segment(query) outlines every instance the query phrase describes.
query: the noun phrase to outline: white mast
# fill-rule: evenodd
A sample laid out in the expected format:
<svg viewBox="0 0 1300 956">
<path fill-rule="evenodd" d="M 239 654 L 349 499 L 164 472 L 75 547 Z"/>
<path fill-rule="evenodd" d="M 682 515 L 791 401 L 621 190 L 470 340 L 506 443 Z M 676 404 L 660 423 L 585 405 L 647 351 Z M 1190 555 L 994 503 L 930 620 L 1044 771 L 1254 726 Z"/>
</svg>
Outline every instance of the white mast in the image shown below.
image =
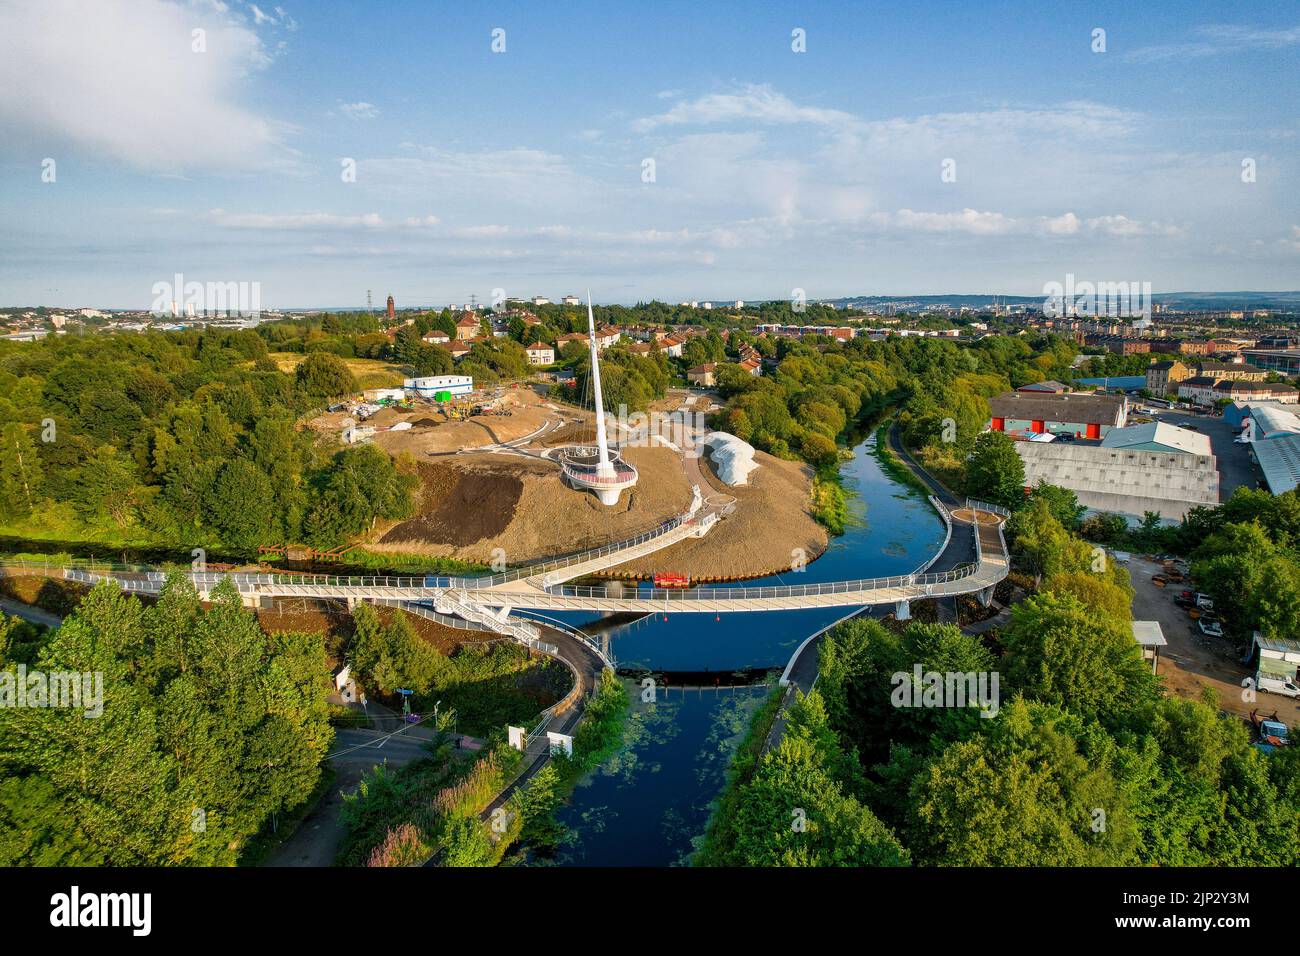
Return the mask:
<svg viewBox="0 0 1300 956">
<path fill-rule="evenodd" d="M 596 420 L 596 440 L 598 448 L 599 461 L 596 471 L 597 477 L 613 477 L 615 471 L 609 457 L 603 403 L 596 334 L 590 291 L 588 291 L 589 344 Z"/>
</svg>

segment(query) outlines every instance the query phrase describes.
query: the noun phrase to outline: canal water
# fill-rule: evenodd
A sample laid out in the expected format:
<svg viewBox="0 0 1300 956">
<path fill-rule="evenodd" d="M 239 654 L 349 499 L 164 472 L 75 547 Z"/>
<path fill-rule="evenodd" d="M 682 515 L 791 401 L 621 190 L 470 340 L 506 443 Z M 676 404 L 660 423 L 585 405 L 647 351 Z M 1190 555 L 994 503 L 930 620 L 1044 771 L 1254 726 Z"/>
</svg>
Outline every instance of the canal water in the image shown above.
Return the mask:
<svg viewBox="0 0 1300 956">
<path fill-rule="evenodd" d="M 608 630 L 618 666 L 671 671 L 717 671 L 717 689 L 657 689 L 653 701 L 644 700 L 641 685 L 627 682 L 633 702 L 624 747 L 578 786 L 570 803 L 558 815 L 570 831 L 568 843 L 553 862 L 560 865 L 657 866 L 685 864 L 706 827 L 711 805 L 724 785 L 727 768 L 753 713 L 772 688 L 727 688 L 729 672 L 741 668 L 782 667 L 804 638 L 852 612 L 851 607 L 814 610 L 720 614 L 663 612 Z M 874 434 L 854 447 L 855 457 L 841 468 L 844 488 L 849 492 L 853 520 L 843 536 L 833 538 L 826 552 L 801 571 L 744 582 L 747 586 L 814 583 L 909 573 L 941 548 L 945 527 L 924 496 L 885 475 L 874 456 Z M 590 633 L 605 629 L 598 615 L 566 614 L 557 617 Z"/>
</svg>

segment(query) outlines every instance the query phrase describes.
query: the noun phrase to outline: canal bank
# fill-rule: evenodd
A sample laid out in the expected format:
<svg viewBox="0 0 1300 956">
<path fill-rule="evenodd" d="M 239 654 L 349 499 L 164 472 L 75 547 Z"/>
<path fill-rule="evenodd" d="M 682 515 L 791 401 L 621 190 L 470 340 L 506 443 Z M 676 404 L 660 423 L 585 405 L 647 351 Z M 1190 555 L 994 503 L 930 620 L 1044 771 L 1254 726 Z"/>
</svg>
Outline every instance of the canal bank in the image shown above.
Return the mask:
<svg viewBox="0 0 1300 956">
<path fill-rule="evenodd" d="M 668 608 L 633 622 L 610 622 L 593 615 L 564 615 L 565 623 L 603 630 L 620 667 L 694 672 L 697 689 L 661 688 L 627 681 L 633 703 L 624 747 L 579 784 L 558 818 L 571 830 L 569 841 L 554 862 L 563 865 L 660 866 L 685 864 L 704 833 L 712 805 L 724 787 L 727 769 L 755 713 L 773 689 L 763 684 L 728 688 L 732 671 L 783 667 L 804 639 L 847 615 L 844 608 L 717 615 L 680 613 Z M 754 585 L 806 584 L 909 573 L 935 555 L 945 539 L 946 527 L 924 495 L 887 474 L 876 457 L 874 433 L 854 446 L 854 458 L 843 465 L 840 477 L 849 496 L 852 520 L 844 535 L 833 539 L 821 557 L 800 571 L 749 582 Z M 708 689 L 708 675 L 713 674 L 717 689 Z"/>
</svg>

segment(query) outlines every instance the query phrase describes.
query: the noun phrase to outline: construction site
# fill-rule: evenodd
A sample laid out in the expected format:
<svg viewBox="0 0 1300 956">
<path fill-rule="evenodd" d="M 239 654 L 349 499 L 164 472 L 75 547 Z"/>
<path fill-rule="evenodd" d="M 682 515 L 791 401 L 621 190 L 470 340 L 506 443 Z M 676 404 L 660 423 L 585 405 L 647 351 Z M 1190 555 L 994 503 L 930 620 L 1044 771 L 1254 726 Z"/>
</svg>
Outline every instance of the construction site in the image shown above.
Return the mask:
<svg viewBox="0 0 1300 956">
<path fill-rule="evenodd" d="M 309 428 L 346 443 L 369 442 L 395 458 L 412 461 L 420 478 L 416 515 L 402 522 L 380 522 L 362 543 L 369 551 L 512 566 L 626 539 L 649 530 L 689 508 L 696 484 L 704 497 L 735 505 L 706 537 L 682 541 L 605 574 L 622 577 L 649 577 L 662 573 L 680 573 L 698 580 L 732 580 L 780 571 L 821 554 L 828 541 L 826 530 L 813 519 L 810 506 L 811 468 L 754 452 L 754 467 L 745 484 L 725 484 L 703 445 L 686 449 L 655 441 L 624 443 L 619 452 L 641 477 L 613 506 L 603 506 L 595 496 L 568 483 L 557 454 L 564 448 L 594 441 L 594 411 L 553 400 L 544 384 L 524 384 L 481 389 L 444 401 L 414 397 L 348 402 L 310 420 Z M 679 390 L 650 406 L 653 413 L 708 409 L 712 400 Z M 611 441 L 626 439 L 611 420 Z"/>
</svg>

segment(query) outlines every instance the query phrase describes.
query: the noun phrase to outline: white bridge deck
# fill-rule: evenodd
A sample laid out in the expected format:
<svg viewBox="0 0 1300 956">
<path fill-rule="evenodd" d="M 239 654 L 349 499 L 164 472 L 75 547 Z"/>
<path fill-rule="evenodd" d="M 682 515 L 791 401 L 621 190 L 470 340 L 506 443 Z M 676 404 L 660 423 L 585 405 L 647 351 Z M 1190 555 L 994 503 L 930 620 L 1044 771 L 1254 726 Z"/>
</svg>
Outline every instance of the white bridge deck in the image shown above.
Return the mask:
<svg viewBox="0 0 1300 956">
<path fill-rule="evenodd" d="M 498 609 L 495 617 L 504 625 L 512 608 L 556 611 L 721 613 L 881 605 L 989 591 L 1009 573 L 1009 559 L 998 513 L 979 503 L 970 503 L 966 513 L 975 519 L 974 561 L 947 571 L 805 585 L 750 587 L 702 587 L 691 589 L 642 589 L 616 582 L 594 587 L 565 586 L 563 582 L 612 567 L 687 537 L 706 533 L 718 519 L 717 513 L 696 507 L 648 534 L 605 548 L 495 576 L 473 579 L 407 576 L 341 576 L 189 571 L 186 575 L 203 595 L 228 578 L 249 604 L 259 603 L 261 598 L 288 597 L 429 603 L 443 613 L 458 614 L 465 605 L 479 610 Z M 62 569 L 66 579 L 90 583 L 112 578 L 129 592 L 155 594 L 166 579 L 163 570 L 139 568 L 126 570 L 70 567 Z M 971 524 L 956 515 L 944 515 L 955 524 Z"/>
</svg>

